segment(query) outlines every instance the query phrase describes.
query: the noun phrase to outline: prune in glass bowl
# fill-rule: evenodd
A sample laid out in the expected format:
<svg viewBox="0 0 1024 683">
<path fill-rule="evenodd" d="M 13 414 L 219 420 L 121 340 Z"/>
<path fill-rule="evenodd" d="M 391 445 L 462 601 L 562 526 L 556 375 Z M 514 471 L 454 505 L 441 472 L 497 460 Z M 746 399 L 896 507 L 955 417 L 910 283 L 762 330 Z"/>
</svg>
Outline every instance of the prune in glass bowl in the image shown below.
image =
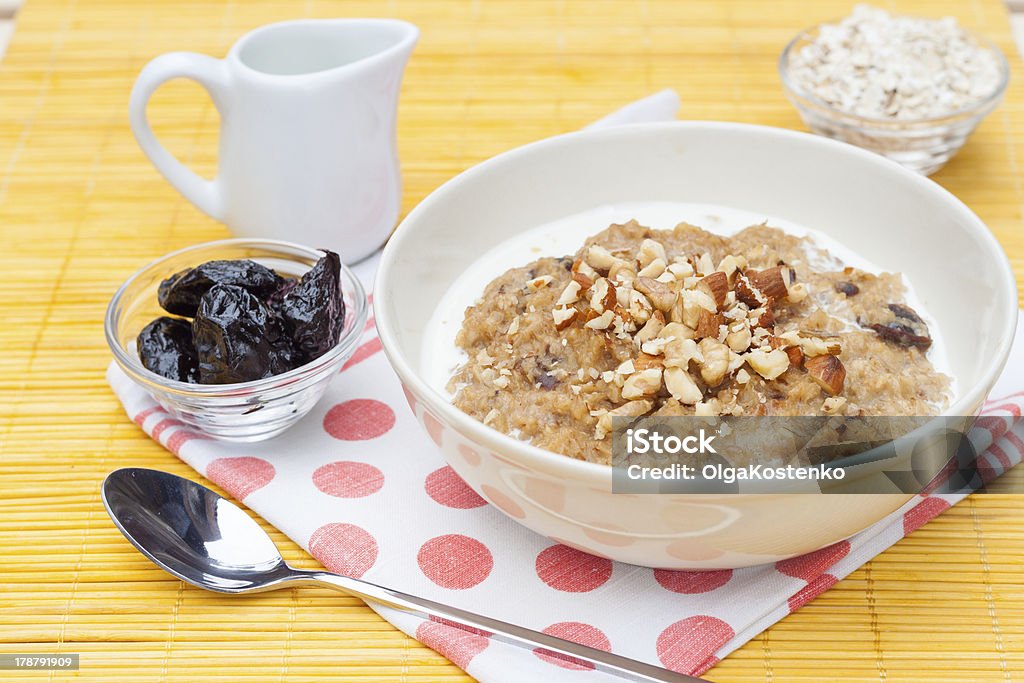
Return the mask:
<svg viewBox="0 0 1024 683">
<path fill-rule="evenodd" d="M 230 239 L 192 246 L 167 255 L 147 265 L 127 280 L 113 297 L 107 311 L 105 325 L 106 336 L 117 366 L 139 387 L 147 392 L 169 413 L 187 426 L 223 440 L 245 442 L 265 440 L 281 433 L 297 422 L 313 408 L 358 346 L 363 335 L 368 313 L 368 304 L 362 284 L 347 267 L 340 266 L 340 291 L 347 313 L 337 343 L 320 357 L 281 374 L 241 383 L 223 384 L 192 384 L 167 378 L 146 368 L 139 357 L 137 339 L 141 330 L 162 314 L 157 302 L 157 290 L 163 279 L 207 261 L 249 259 L 275 272 L 286 280 L 297 280 L 312 268 L 325 254 L 321 251 L 293 243 L 260 239 Z"/>
<path fill-rule="evenodd" d="M 272 270 L 263 265 L 248 259 L 240 260 L 213 260 L 178 272 L 164 280 L 158 288 L 158 302 L 163 309 L 172 314 L 189 317 L 195 317 L 202 298 L 210 288 L 217 284 L 239 286 L 265 301 L 281 286 L 282 278 Z"/>
<path fill-rule="evenodd" d="M 138 354 L 143 365 L 150 371 L 173 380 L 194 384 L 199 381 L 199 369 L 197 356 L 193 342 L 192 325 L 187 320 L 162 316 L 149 323 L 139 334 L 137 340 Z"/>
<path fill-rule="evenodd" d="M 204 294 L 192 325 L 193 337 L 198 361 L 200 382 L 204 384 L 225 384 L 245 382 L 281 374 L 297 366 L 291 340 L 276 313 L 250 292 L 238 286 L 218 284 L 212 287 Z"/>
<path fill-rule="evenodd" d="M 345 307 L 343 299 L 336 294 L 339 290 L 340 258 L 335 252 L 326 251 L 325 256 L 292 287 L 284 297 L 278 309 L 294 345 L 300 363 L 308 362 L 320 356 L 336 344 L 344 325 Z"/>
</svg>

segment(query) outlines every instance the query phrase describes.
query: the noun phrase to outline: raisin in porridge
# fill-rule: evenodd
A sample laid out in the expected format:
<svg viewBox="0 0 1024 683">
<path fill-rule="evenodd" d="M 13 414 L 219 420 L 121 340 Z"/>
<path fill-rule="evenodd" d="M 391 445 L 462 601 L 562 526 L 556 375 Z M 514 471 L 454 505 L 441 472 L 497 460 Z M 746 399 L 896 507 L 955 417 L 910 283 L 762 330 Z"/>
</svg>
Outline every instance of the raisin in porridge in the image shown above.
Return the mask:
<svg viewBox="0 0 1024 683">
<path fill-rule="evenodd" d="M 934 340 L 923 315 L 909 304 L 902 276 L 894 273 L 874 273 L 844 264 L 810 240 L 761 223 L 725 237 L 685 223 L 668 230 L 654 230 L 633 221 L 613 225 L 587 239 L 573 255 L 541 258 L 497 276 L 466 311 L 455 340 L 464 355 L 446 386 L 457 408 L 495 428 L 557 453 L 598 463 L 611 461 L 610 425 L 612 416 L 677 415 L 931 415 L 940 412 L 950 399 L 950 378 L 935 369 L 927 354 Z"/>
</svg>

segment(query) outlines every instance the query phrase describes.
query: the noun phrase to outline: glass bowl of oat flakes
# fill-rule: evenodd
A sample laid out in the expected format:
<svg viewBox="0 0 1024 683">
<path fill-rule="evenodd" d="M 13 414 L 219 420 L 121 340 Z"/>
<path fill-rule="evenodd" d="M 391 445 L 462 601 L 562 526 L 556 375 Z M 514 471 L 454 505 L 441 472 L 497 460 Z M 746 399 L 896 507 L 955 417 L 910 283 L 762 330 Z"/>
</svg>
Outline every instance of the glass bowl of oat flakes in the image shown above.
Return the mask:
<svg viewBox="0 0 1024 683">
<path fill-rule="evenodd" d="M 1010 73 L 1005 55 L 991 40 L 962 28 L 952 17 L 937 19 L 896 15 L 865 5 L 858 5 L 846 19 L 823 23 L 801 32 L 785 47 L 778 64 L 785 93 L 813 132 L 874 151 L 926 176 L 936 172 L 957 153 L 980 122 L 1001 103 Z"/>
</svg>

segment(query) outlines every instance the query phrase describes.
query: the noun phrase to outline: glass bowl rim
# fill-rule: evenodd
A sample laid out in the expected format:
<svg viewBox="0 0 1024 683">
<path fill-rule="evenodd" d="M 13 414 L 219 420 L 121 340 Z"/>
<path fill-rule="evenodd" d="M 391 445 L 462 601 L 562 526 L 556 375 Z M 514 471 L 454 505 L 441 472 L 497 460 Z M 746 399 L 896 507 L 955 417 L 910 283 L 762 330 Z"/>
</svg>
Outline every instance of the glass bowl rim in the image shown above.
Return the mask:
<svg viewBox="0 0 1024 683">
<path fill-rule="evenodd" d="M 106 339 L 117 364 L 134 379 L 149 385 L 156 385 L 162 390 L 180 395 L 190 395 L 198 397 L 235 397 L 263 390 L 273 390 L 317 374 L 332 366 L 356 344 L 363 334 L 368 314 L 368 300 L 362 283 L 345 264 L 341 263 L 341 279 L 349 288 L 352 305 L 346 315 L 354 315 L 353 324 L 347 333 L 327 352 L 310 362 L 281 374 L 246 382 L 226 384 L 192 384 L 164 377 L 147 369 L 118 342 L 115 326 L 115 313 L 129 286 L 145 273 L 165 262 L 184 254 L 202 249 L 237 247 L 276 249 L 294 251 L 313 259 L 323 257 L 323 251 L 287 241 L 268 239 L 229 238 L 190 245 L 168 253 L 149 262 L 137 270 L 122 283 L 109 302 L 105 313 L 104 330 Z"/>
<path fill-rule="evenodd" d="M 941 115 L 924 117 L 900 119 L 888 117 L 865 116 L 843 110 L 824 101 L 796 85 L 789 76 L 789 58 L 800 39 L 809 39 L 825 25 L 834 25 L 843 20 L 839 18 L 820 22 L 799 31 L 784 47 L 777 61 L 777 67 L 781 81 L 786 89 L 831 114 L 862 122 L 871 125 L 888 127 L 901 125 L 908 126 L 920 124 L 937 124 L 966 115 L 978 115 L 991 105 L 999 102 L 1007 89 L 1010 78 L 1010 68 L 1008 60 L 1004 52 L 994 40 L 976 31 L 960 26 L 962 30 L 973 38 L 980 46 L 991 51 L 996 57 L 1000 72 L 999 81 L 992 93 L 977 101 Z M 897 17 L 914 17 L 936 21 L 934 17 L 898 14 Z"/>
</svg>

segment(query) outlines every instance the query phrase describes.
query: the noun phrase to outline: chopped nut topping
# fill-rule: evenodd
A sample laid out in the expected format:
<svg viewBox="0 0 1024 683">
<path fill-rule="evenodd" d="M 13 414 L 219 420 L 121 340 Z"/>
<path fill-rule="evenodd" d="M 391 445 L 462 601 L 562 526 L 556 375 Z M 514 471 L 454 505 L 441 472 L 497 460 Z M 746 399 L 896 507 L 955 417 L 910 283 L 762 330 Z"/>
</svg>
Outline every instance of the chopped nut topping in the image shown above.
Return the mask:
<svg viewBox="0 0 1024 683">
<path fill-rule="evenodd" d="M 656 260 L 661 260 L 664 264 L 668 260 L 664 246 L 660 243 L 654 240 L 648 238 L 643 240 L 639 249 L 638 258 L 641 266 L 645 267 Z"/>
<path fill-rule="evenodd" d="M 563 290 L 556 304 L 560 306 L 574 303 L 579 300 L 579 295 L 582 289 L 581 284 L 574 280 L 569 282 Z"/>
<path fill-rule="evenodd" d="M 846 373 L 844 365 L 837 356 L 823 355 L 807 359 L 805 365 L 809 375 L 828 395 L 835 396 L 843 391 Z"/>
<path fill-rule="evenodd" d="M 749 365 L 760 375 L 768 380 L 774 380 L 787 370 L 790 364 L 789 357 L 786 352 L 780 349 L 775 349 L 768 351 L 761 349 L 756 349 L 747 353 L 744 358 Z"/>
<path fill-rule="evenodd" d="M 660 390 L 662 382 L 662 370 L 659 368 L 650 368 L 633 374 L 626 379 L 622 389 L 622 397 L 628 399 L 637 399 L 655 394 Z"/>
<path fill-rule="evenodd" d="M 663 312 L 668 312 L 675 301 L 676 294 L 669 285 L 647 277 L 638 277 L 634 285 L 637 290 L 648 297 L 654 307 Z"/>
<path fill-rule="evenodd" d="M 695 381 L 686 370 L 681 367 L 669 367 L 664 370 L 664 381 L 667 389 L 673 398 L 686 405 L 693 405 L 702 400 L 703 396 L 701 391 Z"/>
<path fill-rule="evenodd" d="M 703 338 L 698 345 L 704 360 L 700 369 L 701 377 L 709 387 L 714 387 L 721 383 L 729 371 L 730 357 L 730 349 L 725 345 L 712 338 Z"/>
<path fill-rule="evenodd" d="M 605 310 L 604 313 L 586 322 L 584 326 L 591 329 L 600 330 L 606 329 L 612 325 L 614 314 L 612 310 Z"/>
<path fill-rule="evenodd" d="M 545 287 L 554 280 L 553 276 L 547 275 L 540 276 L 528 281 L 527 286 L 533 291 L 539 290 Z"/>
<path fill-rule="evenodd" d="M 699 281 L 697 286 L 699 291 L 706 293 L 715 303 L 716 307 L 716 311 L 724 305 L 727 293 L 729 292 L 729 283 L 727 273 L 720 271 L 716 271 L 707 275 Z"/>
<path fill-rule="evenodd" d="M 586 258 L 586 262 L 592 267 L 597 270 L 607 270 L 618 260 L 612 253 L 602 246 L 594 244 L 590 246 L 587 251 Z"/>
<path fill-rule="evenodd" d="M 823 403 L 822 409 L 824 413 L 831 415 L 838 414 L 845 406 L 848 400 L 844 397 L 838 396 L 834 396 L 825 399 Z"/>
<path fill-rule="evenodd" d="M 569 307 L 561 307 L 553 310 L 552 314 L 555 324 L 556 330 L 561 331 L 570 326 L 577 316 L 577 309 Z"/>
<path fill-rule="evenodd" d="M 595 438 L 599 439 L 603 439 L 612 428 L 612 421 L 614 417 L 638 417 L 650 411 L 653 407 L 653 403 L 649 400 L 634 400 L 626 403 L 610 411 L 603 412 L 599 417 L 595 432 Z"/>
</svg>

